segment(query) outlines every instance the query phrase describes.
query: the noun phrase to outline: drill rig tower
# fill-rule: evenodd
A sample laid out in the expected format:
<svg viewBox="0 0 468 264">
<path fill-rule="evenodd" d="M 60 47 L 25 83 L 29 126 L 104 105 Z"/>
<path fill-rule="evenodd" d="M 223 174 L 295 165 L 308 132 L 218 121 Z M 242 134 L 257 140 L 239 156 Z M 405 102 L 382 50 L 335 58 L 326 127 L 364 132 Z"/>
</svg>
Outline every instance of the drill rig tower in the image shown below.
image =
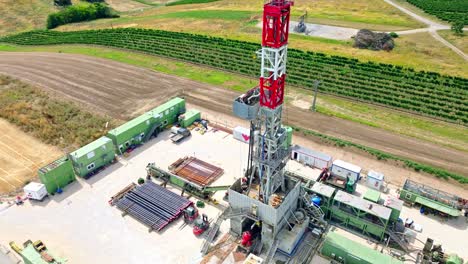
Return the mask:
<svg viewBox="0 0 468 264">
<path fill-rule="evenodd" d="M 270 196 L 280 188 L 284 191 L 284 168 L 289 158 L 290 154 L 286 147 L 286 129 L 281 125 L 286 73 L 287 50 L 287 46 L 289 31 L 290 7 L 293 2 L 282 0 L 274 0 L 264 5 L 261 58 L 261 72 L 259 88 L 259 100 L 260 108 L 255 122 L 255 127 L 259 132 L 259 140 L 257 141 L 253 151 L 253 165 L 257 169 L 260 182 L 261 198 L 264 203 L 268 203 Z"/>
<path fill-rule="evenodd" d="M 261 66 L 259 86 L 242 95 L 236 99 L 233 106 L 234 112 L 237 116 L 251 121 L 251 143 L 249 151 L 249 159 L 248 170 L 251 174 L 250 179 L 250 184 L 255 177 L 259 177 L 260 191 L 259 199 L 267 204 L 272 194 L 279 189 L 285 191 L 284 168 L 290 156 L 288 145 L 286 129 L 281 125 L 286 74 L 287 48 L 289 30 L 290 8 L 293 2 L 284 0 L 273 0 L 264 5 L 262 40 L 262 48 L 259 53 L 261 57 Z"/>
<path fill-rule="evenodd" d="M 253 221 L 261 224 L 260 242 L 274 254 L 277 248 L 287 252 L 297 243 L 309 220 L 305 215 L 297 212 L 299 197 L 301 189 L 300 182 L 285 175 L 285 167 L 290 157 L 291 134 L 292 130 L 282 126 L 282 115 L 286 74 L 287 48 L 289 29 L 290 9 L 294 2 L 286 0 L 270 0 L 264 5 L 262 39 L 262 49 L 258 53 L 261 58 L 261 65 L 259 86 L 252 89 L 235 99 L 233 105 L 234 114 L 239 117 L 250 121 L 250 135 L 249 156 L 246 175 L 229 188 L 229 203 L 231 208 L 237 212 L 231 219 L 231 233 L 239 235 L 246 231 Z M 291 225 L 292 218 L 298 223 Z M 285 229 L 285 225 L 289 225 L 290 229 Z"/>
</svg>

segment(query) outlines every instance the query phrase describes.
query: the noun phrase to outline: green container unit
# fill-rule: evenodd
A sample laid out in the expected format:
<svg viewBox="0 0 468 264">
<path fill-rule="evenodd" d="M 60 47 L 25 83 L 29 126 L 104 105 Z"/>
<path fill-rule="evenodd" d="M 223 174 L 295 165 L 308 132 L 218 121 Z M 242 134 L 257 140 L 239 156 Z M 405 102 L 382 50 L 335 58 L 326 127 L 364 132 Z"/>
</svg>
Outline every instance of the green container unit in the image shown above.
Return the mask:
<svg viewBox="0 0 468 264">
<path fill-rule="evenodd" d="M 447 257 L 446 264 L 463 264 L 464 260 L 457 255 L 456 254 L 452 254 Z"/>
<path fill-rule="evenodd" d="M 180 120 L 178 120 L 179 115 L 180 115 L 186 112 L 185 100 L 181 98 L 177 97 L 174 98 L 148 112 L 149 113 L 153 115 L 159 115 L 160 120 L 162 128 L 165 128 L 171 126 Z"/>
<path fill-rule="evenodd" d="M 159 128 L 159 117 L 156 117 L 148 113 L 142 115 L 116 128 L 109 131 L 106 136 L 111 139 L 115 147 L 118 154 L 121 154 L 127 150 L 131 146 L 140 144 L 147 140 L 147 136 L 152 134 L 151 130 L 156 133 Z"/>
<path fill-rule="evenodd" d="M 380 253 L 380 252 L 366 246 L 358 243 L 343 236 L 335 232 L 329 231 L 320 250 L 321 254 L 324 256 L 339 262 L 339 263 L 354 264 L 403 264 L 403 262 L 396 259 L 388 255 Z"/>
<path fill-rule="evenodd" d="M 388 196 L 384 202 L 384 206 L 391 209 L 390 221 L 393 222 L 397 222 L 400 216 L 402 208 L 403 208 L 403 201 L 400 200 L 395 197 L 391 196 Z"/>
<path fill-rule="evenodd" d="M 179 116 L 179 123 L 182 127 L 186 128 L 191 125 L 197 120 L 200 120 L 201 118 L 201 113 L 199 110 L 193 109 L 189 109 L 191 110 L 187 110 L 184 114 Z"/>
<path fill-rule="evenodd" d="M 71 160 L 65 156 L 43 167 L 38 170 L 38 175 L 40 180 L 45 186 L 49 194 L 54 194 L 58 188 L 63 188 L 72 182 L 76 180 Z"/>
<path fill-rule="evenodd" d="M 387 228 L 390 220 L 391 213 L 391 209 L 371 202 L 350 194 L 340 190 L 336 192 L 331 209 L 330 219 L 347 228 L 357 229 L 361 231 L 363 234 L 371 236 L 380 240 L 383 240 Z"/>
<path fill-rule="evenodd" d="M 461 210 L 460 197 L 431 187 L 423 184 L 412 181 L 407 179 L 403 187 L 400 191 L 399 198 L 404 201 L 413 204 L 418 204 L 422 206 L 427 207 L 442 213 L 453 217 L 457 217 L 461 215 Z"/>
<path fill-rule="evenodd" d="M 92 173 L 105 166 L 111 163 L 115 158 L 115 151 L 114 146 L 112 140 L 106 137 L 102 137 L 69 154 L 69 156 L 73 163 L 73 166 L 77 175 L 81 177 L 86 177 Z"/>
<path fill-rule="evenodd" d="M 321 202 L 320 207 L 324 213 L 326 218 L 328 218 L 330 214 L 331 207 L 333 202 L 333 198 L 336 191 L 336 189 L 332 187 L 316 181 L 310 190 L 317 196 L 321 199 Z"/>
<path fill-rule="evenodd" d="M 366 200 L 376 203 L 379 203 L 381 195 L 382 194 L 378 191 L 372 189 L 368 189 L 365 193 L 363 198 Z"/>
<path fill-rule="evenodd" d="M 47 249 L 48 248 L 44 249 L 45 253 L 53 258 L 54 260 L 50 262 L 46 261 L 42 256 L 41 253 L 38 252 L 34 246 L 31 241 L 27 241 L 24 245 L 24 249 L 20 252 L 21 257 L 22 257 L 25 264 L 56 264 L 65 263 L 64 259 L 58 258 Z"/>
</svg>

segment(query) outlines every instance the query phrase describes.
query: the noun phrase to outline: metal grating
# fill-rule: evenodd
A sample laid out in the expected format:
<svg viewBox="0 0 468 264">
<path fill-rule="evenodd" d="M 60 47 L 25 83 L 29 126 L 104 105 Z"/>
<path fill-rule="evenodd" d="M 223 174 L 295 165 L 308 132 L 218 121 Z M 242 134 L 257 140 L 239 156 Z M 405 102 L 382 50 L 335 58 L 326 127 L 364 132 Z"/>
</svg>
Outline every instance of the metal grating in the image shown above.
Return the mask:
<svg viewBox="0 0 468 264">
<path fill-rule="evenodd" d="M 186 157 L 178 160 L 169 166 L 169 170 L 173 173 L 179 176 L 202 186 L 207 186 L 217 179 L 220 176 L 224 173 L 223 169 L 198 159 L 194 157 Z"/>
<path fill-rule="evenodd" d="M 150 228 L 150 230 L 155 230 L 160 231 L 170 223 L 179 217 L 186 208 L 192 204 L 192 202 L 186 198 L 178 195 L 150 181 L 148 181 L 142 185 L 137 187 L 124 195 L 124 197 L 117 202 L 117 207 L 125 213 L 129 214 L 136 219 Z"/>
</svg>

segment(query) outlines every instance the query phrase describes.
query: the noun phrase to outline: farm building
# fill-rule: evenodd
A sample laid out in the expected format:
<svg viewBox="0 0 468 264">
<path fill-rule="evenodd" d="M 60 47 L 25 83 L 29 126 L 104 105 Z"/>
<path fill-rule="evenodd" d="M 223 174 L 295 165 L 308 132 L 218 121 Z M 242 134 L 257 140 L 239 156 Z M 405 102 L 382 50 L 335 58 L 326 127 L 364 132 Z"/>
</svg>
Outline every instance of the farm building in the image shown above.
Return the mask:
<svg viewBox="0 0 468 264">
<path fill-rule="evenodd" d="M 73 166 L 77 175 L 81 177 L 85 177 L 89 175 L 104 166 L 107 165 L 113 161 L 115 157 L 115 153 L 114 146 L 112 140 L 106 137 L 102 137 L 69 154 L 69 156 L 73 163 Z"/>
<path fill-rule="evenodd" d="M 38 175 L 40 180 L 46 187 L 48 193 L 53 194 L 60 188 L 64 187 L 70 183 L 76 180 L 71 160 L 67 157 L 63 157 L 43 167 L 38 170 Z"/>
<path fill-rule="evenodd" d="M 178 121 L 178 116 L 185 111 L 185 100 L 180 98 L 175 98 L 126 123 L 116 128 L 109 131 L 107 135 L 108 138 L 112 139 L 113 143 L 117 148 L 117 153 L 121 154 L 127 150 L 131 146 L 140 144 L 149 140 L 152 136 L 157 134 L 166 127 L 173 124 Z"/>
<path fill-rule="evenodd" d="M 292 159 L 309 166 L 321 169 L 330 167 L 332 164 L 332 157 L 326 154 L 297 145 L 296 145 L 292 147 L 292 151 L 291 155 Z"/>
</svg>

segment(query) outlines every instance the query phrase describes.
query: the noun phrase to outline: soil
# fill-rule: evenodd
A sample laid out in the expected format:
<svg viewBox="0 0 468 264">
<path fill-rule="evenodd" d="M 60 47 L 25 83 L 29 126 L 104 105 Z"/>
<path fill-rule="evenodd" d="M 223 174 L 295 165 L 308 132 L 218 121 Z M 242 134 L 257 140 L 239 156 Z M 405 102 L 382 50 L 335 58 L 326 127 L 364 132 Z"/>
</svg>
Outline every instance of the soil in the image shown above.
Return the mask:
<svg viewBox="0 0 468 264">
<path fill-rule="evenodd" d="M 19 129 L 5 120 L 0 119 L 0 194 L 6 194 L 24 186 L 26 182 L 36 177 L 38 169 L 58 158 L 63 154 L 59 149 L 42 143 L 36 139 L 23 132 Z"/>
<path fill-rule="evenodd" d="M 4 73 L 31 83 L 50 91 L 62 97 L 76 101 L 96 110 L 120 119 L 127 119 L 153 107 L 176 95 L 183 95 L 194 107 L 213 113 L 214 118 L 218 120 L 228 120 L 232 115 L 232 101 L 239 93 L 178 77 L 160 73 L 113 61 L 80 55 L 49 53 L 0 53 L 0 73 Z M 286 105 L 283 117 L 285 123 L 317 131 L 321 133 L 340 138 L 402 156 L 418 161 L 438 166 L 461 174 L 468 175 L 468 156 L 465 152 L 453 150 L 430 143 L 392 133 L 387 131 L 324 115 L 307 111 L 291 105 Z M 390 177 L 413 177 L 420 175 L 426 184 L 431 181 L 435 184 L 451 185 L 446 182 L 409 171 L 402 173 L 397 166 L 377 161 L 372 158 L 353 154 L 346 152 L 351 158 L 345 159 L 377 170 L 385 164 L 399 170 L 395 171 L 381 171 Z M 392 180 L 397 184 L 402 180 Z M 329 149 L 327 153 L 334 155 Z"/>
<path fill-rule="evenodd" d="M 106 0 L 106 4 L 107 3 L 113 8 L 118 11 L 122 12 L 138 10 L 149 7 L 148 6 L 148 5 L 143 4 L 136 1 L 130 0 Z"/>
</svg>

